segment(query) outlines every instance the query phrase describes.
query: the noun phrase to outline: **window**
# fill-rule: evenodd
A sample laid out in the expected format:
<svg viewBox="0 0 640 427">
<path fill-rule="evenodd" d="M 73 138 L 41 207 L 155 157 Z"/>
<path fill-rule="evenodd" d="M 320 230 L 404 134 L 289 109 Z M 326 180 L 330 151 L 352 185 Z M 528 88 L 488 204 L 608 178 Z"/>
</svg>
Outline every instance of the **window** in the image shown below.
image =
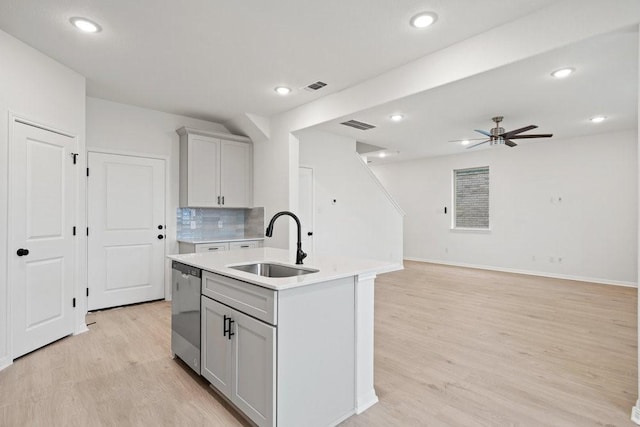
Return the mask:
<svg viewBox="0 0 640 427">
<path fill-rule="evenodd" d="M 489 229 L 489 166 L 465 169 L 454 170 L 454 205 L 453 228 L 478 229 Z"/>
</svg>

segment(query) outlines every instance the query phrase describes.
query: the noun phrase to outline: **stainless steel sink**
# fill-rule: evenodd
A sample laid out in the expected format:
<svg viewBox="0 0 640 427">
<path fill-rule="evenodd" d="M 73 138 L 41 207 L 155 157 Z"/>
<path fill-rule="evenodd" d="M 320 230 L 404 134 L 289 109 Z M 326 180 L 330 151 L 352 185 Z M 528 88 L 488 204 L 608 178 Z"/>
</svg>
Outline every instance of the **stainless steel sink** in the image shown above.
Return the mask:
<svg viewBox="0 0 640 427">
<path fill-rule="evenodd" d="M 308 268 L 290 266 L 264 262 L 266 263 L 257 263 L 229 266 L 229 268 L 254 274 L 265 277 L 272 277 L 277 278 L 299 276 L 318 272 L 319 270 Z"/>
</svg>

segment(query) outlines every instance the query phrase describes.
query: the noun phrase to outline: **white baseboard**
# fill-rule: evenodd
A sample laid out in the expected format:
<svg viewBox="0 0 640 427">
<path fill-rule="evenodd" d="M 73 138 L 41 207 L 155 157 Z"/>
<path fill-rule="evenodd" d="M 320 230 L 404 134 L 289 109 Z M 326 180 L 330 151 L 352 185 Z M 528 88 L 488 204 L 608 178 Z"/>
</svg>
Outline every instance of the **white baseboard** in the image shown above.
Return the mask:
<svg viewBox="0 0 640 427">
<path fill-rule="evenodd" d="M 0 371 L 1 371 L 11 365 L 12 365 L 13 362 L 11 358 L 7 356 L 8 357 L 0 358 Z"/>
<path fill-rule="evenodd" d="M 640 425 L 640 400 L 637 400 L 636 405 L 632 407 L 631 416 L 631 420 L 635 423 Z"/>
<path fill-rule="evenodd" d="M 76 330 L 74 331 L 72 335 L 78 335 L 89 331 L 88 327 L 87 327 L 86 323 L 82 323 L 82 324 L 77 326 Z"/>
<path fill-rule="evenodd" d="M 401 263 L 396 263 L 398 264 L 393 264 L 385 267 L 375 272 L 377 274 L 382 274 L 396 271 L 403 270 L 405 266 Z"/>
<path fill-rule="evenodd" d="M 371 389 L 371 391 L 365 395 L 357 398 L 357 405 L 355 411 L 356 414 L 360 414 L 362 413 L 375 404 L 379 401 L 374 389 Z"/>
<path fill-rule="evenodd" d="M 499 267 L 484 265 L 479 265 L 446 261 L 440 260 L 423 259 L 412 257 L 406 257 L 405 260 L 445 265 L 479 269 L 512 273 L 536 276 L 561 279 L 593 283 L 629 287 L 637 288 L 638 286 L 636 282 L 621 281 L 598 278 L 560 274 L 544 272 L 524 270 Z"/>
</svg>

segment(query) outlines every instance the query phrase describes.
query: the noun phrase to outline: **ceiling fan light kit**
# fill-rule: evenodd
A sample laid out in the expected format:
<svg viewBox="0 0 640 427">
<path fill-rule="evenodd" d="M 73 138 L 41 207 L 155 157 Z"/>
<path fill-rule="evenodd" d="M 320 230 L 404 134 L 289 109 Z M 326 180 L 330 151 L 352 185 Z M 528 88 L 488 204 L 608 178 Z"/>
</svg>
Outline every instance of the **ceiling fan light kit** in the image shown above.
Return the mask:
<svg viewBox="0 0 640 427">
<path fill-rule="evenodd" d="M 496 145 L 505 145 L 509 147 L 514 147 L 518 145 L 513 141 L 514 139 L 537 138 L 548 138 L 553 136 L 553 134 L 522 134 L 522 133 L 536 128 L 539 126 L 531 125 L 506 132 L 504 128 L 500 126 L 504 116 L 497 116 L 492 118 L 496 126 L 488 131 L 489 132 L 483 130 L 475 129 L 475 131 L 489 138 L 489 139 L 473 145 L 467 146 L 467 149 L 473 148 L 486 143 L 489 142 L 491 146 Z"/>
</svg>

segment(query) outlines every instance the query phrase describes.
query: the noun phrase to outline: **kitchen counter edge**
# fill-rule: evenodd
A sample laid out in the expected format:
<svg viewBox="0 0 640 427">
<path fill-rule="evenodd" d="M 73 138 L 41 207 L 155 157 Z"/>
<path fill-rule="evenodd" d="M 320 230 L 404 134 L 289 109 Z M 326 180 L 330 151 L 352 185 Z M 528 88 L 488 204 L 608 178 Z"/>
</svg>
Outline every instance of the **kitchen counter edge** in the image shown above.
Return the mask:
<svg viewBox="0 0 640 427">
<path fill-rule="evenodd" d="M 396 264 L 389 262 L 343 257 L 320 257 L 310 256 L 301 267 L 317 269 L 319 272 L 299 276 L 280 278 L 264 277 L 230 268 L 227 266 L 264 262 L 271 262 L 288 265 L 295 265 L 295 256 L 292 258 L 288 250 L 267 247 L 212 253 L 195 253 L 166 256 L 170 259 L 207 271 L 274 290 L 285 290 L 329 281 L 346 277 L 368 274 L 379 274 L 403 269 L 402 264 Z"/>
</svg>

